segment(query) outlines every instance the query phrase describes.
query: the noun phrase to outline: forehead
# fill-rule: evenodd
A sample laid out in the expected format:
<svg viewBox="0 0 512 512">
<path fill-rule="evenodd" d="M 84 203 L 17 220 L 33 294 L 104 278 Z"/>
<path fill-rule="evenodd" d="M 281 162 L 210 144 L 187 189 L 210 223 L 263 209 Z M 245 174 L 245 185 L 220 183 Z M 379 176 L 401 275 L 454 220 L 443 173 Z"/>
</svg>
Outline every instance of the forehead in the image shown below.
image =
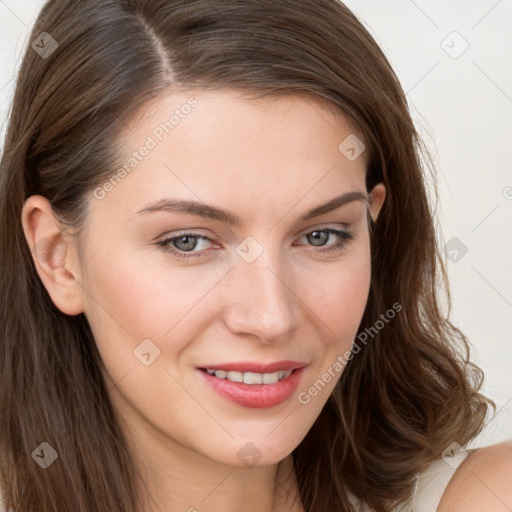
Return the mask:
<svg viewBox="0 0 512 512">
<path fill-rule="evenodd" d="M 168 93 L 144 105 L 133 118 L 119 138 L 120 154 L 120 168 L 124 167 L 122 180 L 116 183 L 106 199 L 112 203 L 117 200 L 119 208 L 135 209 L 150 201 L 170 196 L 204 201 L 239 203 L 241 208 L 249 209 L 253 204 L 256 211 L 268 203 L 278 207 L 304 200 L 304 210 L 317 202 L 357 188 L 362 189 L 366 170 L 365 154 L 360 147 L 354 148 L 362 154 L 355 159 L 347 151 L 355 140 L 362 140 L 345 118 L 323 102 L 305 96 L 293 95 L 257 98 L 232 91 L 200 92 L 196 91 Z"/>
<path fill-rule="evenodd" d="M 248 153 L 259 144 L 265 144 L 270 151 L 262 153 L 262 158 L 272 150 L 274 157 L 281 143 L 282 152 L 299 151 L 304 154 L 311 154 L 316 149 L 323 150 L 329 144 L 337 149 L 340 141 L 351 135 L 362 140 L 362 136 L 347 116 L 332 103 L 308 94 L 286 94 L 261 96 L 253 92 L 231 90 L 209 91 L 180 91 L 165 93 L 143 105 L 135 114 L 121 137 L 133 147 L 145 136 L 149 135 L 169 148 L 182 146 L 184 142 L 195 146 L 196 152 L 212 143 L 217 147 L 229 145 L 231 157 L 236 155 L 235 148 L 239 147 Z"/>
</svg>

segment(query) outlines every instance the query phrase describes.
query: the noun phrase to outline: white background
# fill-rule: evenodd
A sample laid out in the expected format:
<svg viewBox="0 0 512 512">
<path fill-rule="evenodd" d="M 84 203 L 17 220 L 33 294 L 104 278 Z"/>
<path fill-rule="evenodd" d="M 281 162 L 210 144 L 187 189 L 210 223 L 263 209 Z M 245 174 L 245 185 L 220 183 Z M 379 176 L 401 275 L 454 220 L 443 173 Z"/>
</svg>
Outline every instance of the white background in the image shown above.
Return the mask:
<svg viewBox="0 0 512 512">
<path fill-rule="evenodd" d="M 512 437 L 512 274 L 510 268 L 512 260 L 512 32 L 512 0 L 347 0 L 346 4 L 363 22 L 386 53 L 404 88 L 417 126 L 438 163 L 440 199 L 438 214 L 440 224 L 439 237 L 443 245 L 455 237 L 467 247 L 467 253 L 456 262 L 447 260 L 453 303 L 451 319 L 471 340 L 473 359 L 484 369 L 486 376 L 484 392 L 497 402 L 497 412 L 472 446 L 486 445 Z M 29 31 L 44 1 L 38 0 L 0 0 L 0 123 L 2 139 L 18 66 L 24 47 L 29 41 Z"/>
</svg>

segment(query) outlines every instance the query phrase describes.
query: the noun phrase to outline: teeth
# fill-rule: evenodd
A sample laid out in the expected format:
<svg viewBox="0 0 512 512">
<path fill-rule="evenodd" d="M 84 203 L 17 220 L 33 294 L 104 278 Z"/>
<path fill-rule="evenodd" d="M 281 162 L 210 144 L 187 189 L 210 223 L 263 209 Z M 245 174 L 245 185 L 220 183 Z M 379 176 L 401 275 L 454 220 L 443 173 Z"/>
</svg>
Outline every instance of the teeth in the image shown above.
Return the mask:
<svg viewBox="0 0 512 512">
<path fill-rule="evenodd" d="M 279 378 L 279 372 L 276 372 L 272 373 L 262 374 L 262 383 L 265 384 L 270 384 L 278 382 Z"/>
<path fill-rule="evenodd" d="M 289 376 L 292 372 L 292 370 L 274 372 L 265 374 L 250 372 L 242 372 L 217 370 L 207 369 L 207 373 L 210 375 L 215 375 L 215 377 L 229 380 L 233 382 L 243 383 L 252 385 L 255 384 L 273 384 Z"/>
<path fill-rule="evenodd" d="M 244 378 L 244 374 L 242 372 L 230 371 L 226 374 L 225 378 L 233 382 L 243 382 Z M 222 372 L 221 371 L 221 376 L 222 374 L 226 372 Z M 217 375 L 218 371 L 217 373 L 216 371 L 216 377 Z"/>
</svg>

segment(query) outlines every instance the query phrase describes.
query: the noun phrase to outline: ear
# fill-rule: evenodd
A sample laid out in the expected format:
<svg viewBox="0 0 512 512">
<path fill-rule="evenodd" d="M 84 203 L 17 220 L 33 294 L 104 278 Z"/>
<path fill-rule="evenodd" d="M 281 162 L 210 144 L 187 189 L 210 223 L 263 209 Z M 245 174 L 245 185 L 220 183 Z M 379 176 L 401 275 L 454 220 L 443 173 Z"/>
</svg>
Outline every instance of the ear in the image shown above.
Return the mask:
<svg viewBox="0 0 512 512">
<path fill-rule="evenodd" d="M 84 311 L 81 287 L 79 283 L 80 275 L 78 271 L 79 267 L 77 258 L 73 256 L 72 238 L 65 234 L 54 214 L 52 206 L 47 199 L 38 195 L 27 198 L 22 211 L 22 222 L 24 233 L 32 254 L 37 272 L 56 307 L 65 314 L 72 315 L 78 315 Z"/>
<path fill-rule="evenodd" d="M 376 222 L 377 218 L 385 200 L 386 194 L 386 189 L 384 183 L 377 183 L 372 190 L 369 195 L 370 203 L 369 209 L 373 222 Z"/>
</svg>

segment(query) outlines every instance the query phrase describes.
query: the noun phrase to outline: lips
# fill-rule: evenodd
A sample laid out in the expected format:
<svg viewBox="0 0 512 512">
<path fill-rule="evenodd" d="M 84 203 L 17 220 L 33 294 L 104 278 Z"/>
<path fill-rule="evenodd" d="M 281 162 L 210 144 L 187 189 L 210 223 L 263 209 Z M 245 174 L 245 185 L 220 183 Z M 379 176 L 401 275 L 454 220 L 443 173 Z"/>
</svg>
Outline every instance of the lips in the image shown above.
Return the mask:
<svg viewBox="0 0 512 512">
<path fill-rule="evenodd" d="M 253 362 L 228 363 L 197 368 L 200 374 L 209 387 L 228 400 L 240 406 L 252 408 L 264 408 L 276 406 L 288 399 L 296 390 L 299 384 L 305 367 L 305 363 L 293 361 L 280 361 L 275 363 L 265 364 Z M 275 379 L 275 374 L 278 374 L 278 380 Z M 258 383 L 261 376 L 262 383 Z"/>
</svg>

